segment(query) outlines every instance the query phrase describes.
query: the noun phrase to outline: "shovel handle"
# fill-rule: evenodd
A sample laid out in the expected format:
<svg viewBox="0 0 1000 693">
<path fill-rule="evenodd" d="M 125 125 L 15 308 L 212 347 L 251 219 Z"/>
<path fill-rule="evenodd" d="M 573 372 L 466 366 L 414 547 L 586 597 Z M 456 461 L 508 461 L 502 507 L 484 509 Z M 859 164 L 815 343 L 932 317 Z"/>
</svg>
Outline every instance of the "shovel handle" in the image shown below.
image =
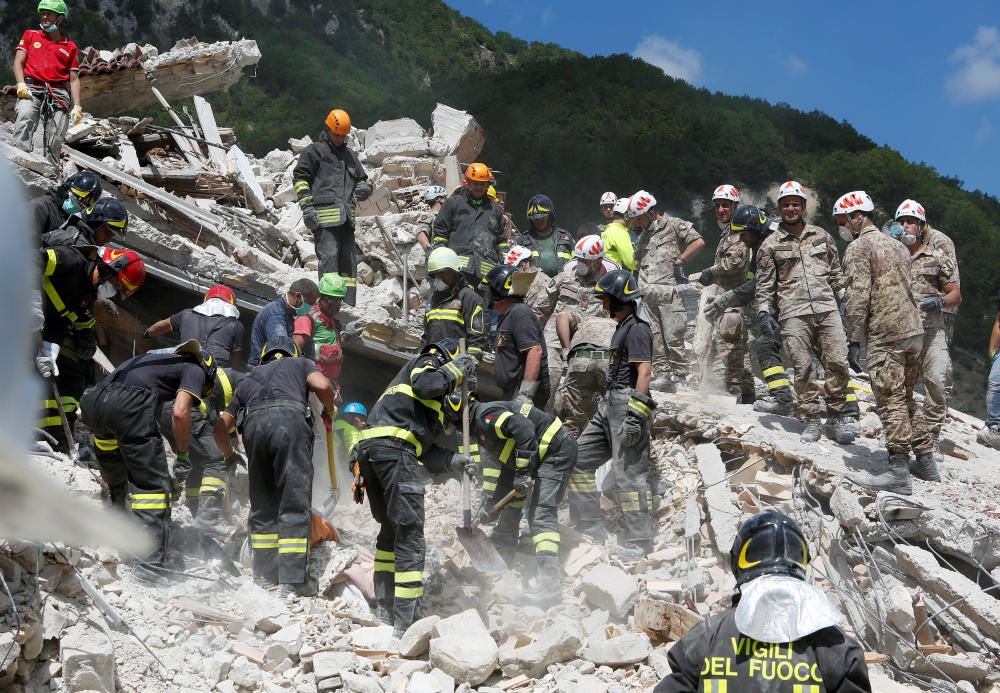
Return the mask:
<svg viewBox="0 0 1000 693">
<path fill-rule="evenodd" d="M 463 378 L 462 389 L 462 397 L 463 401 L 462 418 L 463 452 L 466 456 L 470 454 L 470 425 L 468 403 L 468 386 Z M 472 528 L 471 480 L 468 475 L 462 471 L 462 483 L 463 523 L 464 528 Z M 464 337 L 459 340 L 460 353 L 464 355 L 466 351 L 466 341 Z"/>
</svg>

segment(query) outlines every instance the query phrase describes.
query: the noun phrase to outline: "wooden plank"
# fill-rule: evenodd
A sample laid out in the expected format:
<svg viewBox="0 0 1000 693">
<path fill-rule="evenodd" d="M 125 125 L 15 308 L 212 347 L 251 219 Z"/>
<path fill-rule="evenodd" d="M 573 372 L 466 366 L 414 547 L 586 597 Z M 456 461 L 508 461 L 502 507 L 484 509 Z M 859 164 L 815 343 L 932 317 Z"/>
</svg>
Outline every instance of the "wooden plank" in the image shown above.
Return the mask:
<svg viewBox="0 0 1000 693">
<path fill-rule="evenodd" d="M 241 618 L 229 611 L 224 611 L 189 598 L 183 597 L 179 597 L 172 600 L 172 605 L 176 607 L 190 612 L 205 619 L 218 621 L 221 623 L 231 623 Z"/>
<path fill-rule="evenodd" d="M 637 627 L 652 631 L 668 642 L 678 640 L 702 619 L 698 614 L 680 605 L 660 600 L 646 598 L 640 600 L 634 611 L 634 619 Z"/>
<path fill-rule="evenodd" d="M 191 165 L 200 166 L 204 161 L 200 151 L 195 143 L 189 139 L 173 133 L 172 137 L 180 150 Z M 193 135 L 167 101 L 160 91 L 155 87 L 151 87 L 152 91 L 160 103 L 166 110 L 177 126 L 186 134 Z"/>
<path fill-rule="evenodd" d="M 243 656 L 259 665 L 264 663 L 266 659 L 265 653 L 260 649 L 240 641 L 231 644 L 230 651 L 234 654 Z"/>
<path fill-rule="evenodd" d="M 234 145 L 227 151 L 227 159 L 243 185 L 244 191 L 250 204 L 255 211 L 264 211 L 266 207 L 264 193 L 258 182 L 247 157 L 238 146 Z"/>
<path fill-rule="evenodd" d="M 206 99 L 196 95 L 193 99 L 198 119 L 204 134 L 204 139 L 211 143 L 220 145 L 216 147 L 211 146 L 207 147 L 210 160 L 215 164 L 220 173 L 227 174 L 228 168 L 225 150 L 221 149 L 222 141 L 211 105 Z"/>
<path fill-rule="evenodd" d="M 141 174 L 141 168 L 135 147 L 127 137 L 123 136 L 118 136 L 120 156 L 126 173 L 137 176 Z"/>
<path fill-rule="evenodd" d="M 695 449 L 698 462 L 698 466 L 705 488 L 705 495 L 710 525 L 712 526 L 715 546 L 722 553 L 726 555 L 731 548 L 735 539 L 741 514 L 734 500 L 729 483 L 725 479 L 726 470 L 718 449 L 713 443 L 698 444 Z"/>
</svg>

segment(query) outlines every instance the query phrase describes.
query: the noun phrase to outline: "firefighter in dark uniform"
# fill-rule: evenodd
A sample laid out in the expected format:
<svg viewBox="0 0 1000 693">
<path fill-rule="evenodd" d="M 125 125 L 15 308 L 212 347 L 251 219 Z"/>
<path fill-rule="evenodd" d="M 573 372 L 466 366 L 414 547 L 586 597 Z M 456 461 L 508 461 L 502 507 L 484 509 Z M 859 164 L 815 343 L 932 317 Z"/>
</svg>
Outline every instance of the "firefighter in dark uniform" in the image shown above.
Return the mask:
<svg viewBox="0 0 1000 693">
<path fill-rule="evenodd" d="M 282 596 L 315 594 L 316 585 L 308 580 L 313 472 L 312 452 L 314 439 L 311 412 L 308 402 L 309 392 L 315 393 L 324 407 L 324 417 L 333 418 L 336 414 L 333 386 L 311 360 L 299 357 L 298 348 L 290 337 L 279 337 L 264 345 L 259 365 L 237 387 L 229 404 L 219 416 L 214 429 L 215 442 L 228 460 L 233 454 L 229 431 L 235 422 L 242 434 L 247 452 L 250 490 L 249 530 L 254 580 L 262 586 L 280 585 Z"/>
<path fill-rule="evenodd" d="M 239 369 L 242 365 L 242 356 L 245 338 L 245 326 L 240 322 L 235 293 L 226 285 L 215 285 L 208 289 L 201 304 L 178 312 L 151 325 L 142 336 L 147 339 L 177 331 L 181 342 L 196 338 L 214 357 L 219 367 L 231 367 Z"/>
<path fill-rule="evenodd" d="M 500 265 L 490 270 L 483 282 L 487 300 L 493 309 L 501 314 L 497 328 L 494 373 L 497 384 L 502 390 L 502 400 L 531 401 L 536 406 L 544 408 L 550 396 L 549 374 L 546 345 L 538 319 L 532 310 L 520 297 L 511 295 L 513 276 L 517 270 L 509 265 Z"/>
<path fill-rule="evenodd" d="M 377 618 L 394 625 L 394 633 L 399 638 L 412 623 L 421 618 L 425 549 L 424 526 L 424 491 L 430 480 L 428 474 L 452 471 L 471 464 L 471 459 L 433 445 L 446 423 L 442 403 L 443 398 L 467 381 L 474 390 L 475 359 L 466 354 L 458 354 L 459 342 L 450 339 L 429 346 L 403 366 L 369 413 L 366 428 L 358 433 L 351 466 L 355 471 L 355 502 L 362 503 L 365 489 L 368 494 L 372 515 L 381 525 L 376 541 L 374 580 Z"/>
<path fill-rule="evenodd" d="M 103 188 L 99 177 L 90 171 L 79 171 L 71 176 L 61 185 L 44 194 L 30 200 L 27 204 L 27 216 L 34 229 L 38 238 L 45 234 L 62 226 L 71 216 L 80 214 L 94 205 L 102 197 Z"/>
<path fill-rule="evenodd" d="M 471 285 L 476 286 L 489 270 L 501 262 L 509 250 L 510 244 L 506 234 L 502 207 L 487 194 L 491 179 L 490 169 L 484 164 L 478 162 L 469 165 L 466 172 L 465 186 L 446 200 L 434 221 L 432 243 L 434 247 L 449 247 L 461 258 L 463 275 Z"/>
<path fill-rule="evenodd" d="M 326 117 L 324 130 L 319 137 L 319 141 L 311 144 L 302 152 L 293 171 L 293 183 L 306 227 L 314 232 L 314 242 L 319 261 L 318 274 L 337 273 L 347 280 L 348 290 L 345 302 L 353 307 L 356 303 L 356 265 L 354 232 L 355 212 L 355 200 L 362 201 L 368 199 L 373 191 L 367 175 L 356 154 L 345 143 L 351 131 L 351 120 L 344 110 L 334 109 Z"/>
<path fill-rule="evenodd" d="M 103 246 L 117 238 L 124 238 L 127 232 L 128 220 L 128 212 L 118 200 L 110 197 L 100 199 L 91 207 L 69 217 L 63 224 L 41 236 L 42 247 L 71 246 Z"/>
<path fill-rule="evenodd" d="M 651 552 L 653 535 L 650 482 L 650 417 L 656 404 L 648 393 L 652 370 L 652 332 L 649 324 L 637 314 L 641 294 L 634 279 L 627 270 L 614 270 L 602 276 L 592 292 L 604 303 L 605 309 L 619 325 L 612 337 L 607 394 L 601 401 L 594 416 L 578 439 L 579 453 L 575 470 L 571 476 L 569 492 L 571 515 L 578 530 L 599 537 L 605 536 L 594 472 L 610 458 L 613 462 L 617 500 L 623 515 L 626 545 L 620 553 L 622 560 L 635 560 Z"/>
<path fill-rule="evenodd" d="M 540 268 L 548 277 L 554 277 L 560 273 L 564 265 L 572 259 L 575 240 L 569 232 L 556 226 L 554 204 L 550 198 L 542 194 L 536 194 L 530 198 L 527 210 L 527 217 L 531 227 L 526 233 L 515 236 L 514 245 L 520 245 L 531 250 L 533 264 Z"/>
<path fill-rule="evenodd" d="M 485 307 L 482 297 L 470 287 L 461 272 L 461 260 L 452 248 L 438 247 L 430 253 L 427 263 L 427 273 L 432 282 L 432 293 L 424 319 L 424 331 L 421 344 L 422 348 L 445 339 L 466 339 L 469 354 L 478 360 L 482 359 L 483 350 L 486 346 Z"/>
<path fill-rule="evenodd" d="M 773 509 L 752 516 L 741 526 L 730 553 L 731 568 L 737 580 L 737 594 L 733 597 L 734 608 L 701 621 L 676 642 L 667 655 L 672 673 L 657 684 L 653 693 L 859 693 L 872 691 L 862 648 L 837 625 L 844 618 L 819 589 L 804 582 L 810 556 L 804 535 L 795 520 Z"/>
<path fill-rule="evenodd" d="M 503 509 L 491 538 L 502 554 L 512 555 L 517 546 L 519 527 L 525 501 L 530 496 L 527 515 L 537 563 L 536 585 L 533 590 L 522 595 L 521 602 L 539 606 L 555 604 L 561 600 L 561 574 L 559 560 L 560 539 L 557 511 L 565 493 L 570 475 L 577 458 L 577 442 L 559 419 L 528 403 L 501 401 L 481 403 L 470 396 L 470 432 L 501 464 L 493 503 L 515 490 L 517 494 Z M 446 403 L 445 412 L 457 419 L 462 393 L 452 393 Z"/>
<path fill-rule="evenodd" d="M 101 475 L 109 486 L 112 504 L 124 508 L 127 494 L 131 495 L 131 511 L 158 536 L 157 548 L 143 561 L 154 571 L 146 570 L 140 563 L 135 572 L 137 577 L 154 578 L 156 567 L 162 567 L 166 559 L 171 512 L 172 482 L 156 417 L 161 403 L 174 399 L 170 431 L 177 445 L 178 457 L 187 454 L 190 430 L 190 410 L 212 392 L 216 368 L 210 355 L 202 352 L 197 341 L 191 340 L 173 349 L 150 352 L 128 359 L 95 386 L 88 389 L 81 399 L 82 419 L 93 433 Z"/>
</svg>

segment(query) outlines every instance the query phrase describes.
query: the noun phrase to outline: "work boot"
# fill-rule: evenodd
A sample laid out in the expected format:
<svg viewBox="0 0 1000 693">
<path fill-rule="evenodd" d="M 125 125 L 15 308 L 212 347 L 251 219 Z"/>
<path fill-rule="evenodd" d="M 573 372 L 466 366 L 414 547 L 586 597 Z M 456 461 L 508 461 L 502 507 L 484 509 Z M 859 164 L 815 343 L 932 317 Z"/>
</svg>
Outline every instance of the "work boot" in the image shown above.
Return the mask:
<svg viewBox="0 0 1000 693">
<path fill-rule="evenodd" d="M 800 441 L 806 443 L 815 443 L 821 438 L 821 420 L 819 416 L 811 416 L 806 419 L 806 426 L 800 437 Z"/>
<path fill-rule="evenodd" d="M 558 556 L 544 554 L 537 556 L 538 570 L 533 588 L 515 598 L 515 604 L 542 607 L 552 606 L 562 601 L 561 574 Z"/>
<path fill-rule="evenodd" d="M 263 589 L 267 590 L 278 587 L 276 580 L 270 577 L 262 576 L 254 576 L 253 579 L 254 584 Z"/>
<path fill-rule="evenodd" d="M 311 597 L 316 596 L 318 589 L 316 581 L 312 579 L 308 578 L 303 582 L 299 583 L 281 583 L 278 596 L 282 598 L 299 597 Z"/>
<path fill-rule="evenodd" d="M 374 614 L 375 618 L 385 625 L 393 625 L 394 617 L 393 602 L 388 600 L 377 600 L 375 605 Z"/>
<path fill-rule="evenodd" d="M 855 439 L 855 432 L 851 421 L 847 416 L 831 415 L 827 420 L 824 429 L 826 436 L 830 439 L 841 445 L 847 445 L 853 443 Z"/>
<path fill-rule="evenodd" d="M 887 466 L 883 471 L 877 473 L 861 472 L 854 474 L 849 474 L 848 478 L 855 483 L 870 490 L 891 492 L 903 495 L 912 495 L 912 484 L 909 469 L 910 456 L 906 453 L 890 454 Z"/>
<path fill-rule="evenodd" d="M 670 375 L 662 375 L 652 380 L 649 385 L 649 389 L 667 393 L 676 393 L 676 382 Z"/>
<path fill-rule="evenodd" d="M 652 542 L 630 542 L 619 550 L 618 558 L 623 562 L 633 562 L 637 561 L 653 552 Z"/>
<path fill-rule="evenodd" d="M 934 452 L 927 452 L 923 453 L 917 453 L 915 461 L 909 462 L 909 470 L 911 475 L 928 482 L 940 482 L 941 479 Z"/>
<path fill-rule="evenodd" d="M 223 498 L 221 493 L 201 494 L 197 515 L 192 525 L 195 529 L 208 534 L 223 537 L 229 536 L 228 528 L 223 524 Z"/>
<path fill-rule="evenodd" d="M 1000 450 L 1000 425 L 996 425 L 994 424 L 986 427 L 977 434 L 977 442 L 982 445 Z"/>
<path fill-rule="evenodd" d="M 777 394 L 756 400 L 753 404 L 754 410 L 758 412 L 773 414 L 784 416 L 792 416 L 794 412 L 794 401 L 789 397 L 778 396 Z"/>
<path fill-rule="evenodd" d="M 126 505 L 126 501 L 128 493 L 127 485 L 123 484 L 110 487 L 109 490 L 111 505 L 124 509 Z"/>
<path fill-rule="evenodd" d="M 576 530 L 580 533 L 590 537 L 595 543 L 602 544 L 606 542 L 609 536 L 607 530 L 601 521 L 590 524 L 581 524 L 577 525 Z"/>
</svg>

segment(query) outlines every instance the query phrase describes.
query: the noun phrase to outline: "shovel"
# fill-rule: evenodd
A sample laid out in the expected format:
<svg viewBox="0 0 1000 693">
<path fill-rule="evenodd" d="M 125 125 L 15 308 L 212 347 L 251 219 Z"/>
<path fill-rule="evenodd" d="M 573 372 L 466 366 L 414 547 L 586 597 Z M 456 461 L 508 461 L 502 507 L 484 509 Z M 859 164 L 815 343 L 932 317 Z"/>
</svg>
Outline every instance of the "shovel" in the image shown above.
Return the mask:
<svg viewBox="0 0 1000 693">
<path fill-rule="evenodd" d="M 508 567 L 486 534 L 478 527 L 473 526 L 472 517 L 471 482 L 470 476 L 463 471 L 461 475 L 462 479 L 462 501 L 463 525 L 456 528 L 458 539 L 469 556 L 473 568 L 480 573 L 497 574 L 505 572 Z M 467 455 L 470 448 L 470 426 L 468 404 L 468 391 L 464 381 L 462 386 L 463 404 L 462 419 L 463 449 Z M 460 340 L 460 352 L 465 355 L 465 338 Z"/>
<path fill-rule="evenodd" d="M 339 500 L 339 492 L 335 466 L 335 461 L 333 427 L 333 421 L 325 419 L 323 420 L 326 437 L 326 445 L 328 469 L 331 487 L 330 493 L 327 499 L 324 503 L 323 512 L 326 517 L 330 517 Z"/>
</svg>

